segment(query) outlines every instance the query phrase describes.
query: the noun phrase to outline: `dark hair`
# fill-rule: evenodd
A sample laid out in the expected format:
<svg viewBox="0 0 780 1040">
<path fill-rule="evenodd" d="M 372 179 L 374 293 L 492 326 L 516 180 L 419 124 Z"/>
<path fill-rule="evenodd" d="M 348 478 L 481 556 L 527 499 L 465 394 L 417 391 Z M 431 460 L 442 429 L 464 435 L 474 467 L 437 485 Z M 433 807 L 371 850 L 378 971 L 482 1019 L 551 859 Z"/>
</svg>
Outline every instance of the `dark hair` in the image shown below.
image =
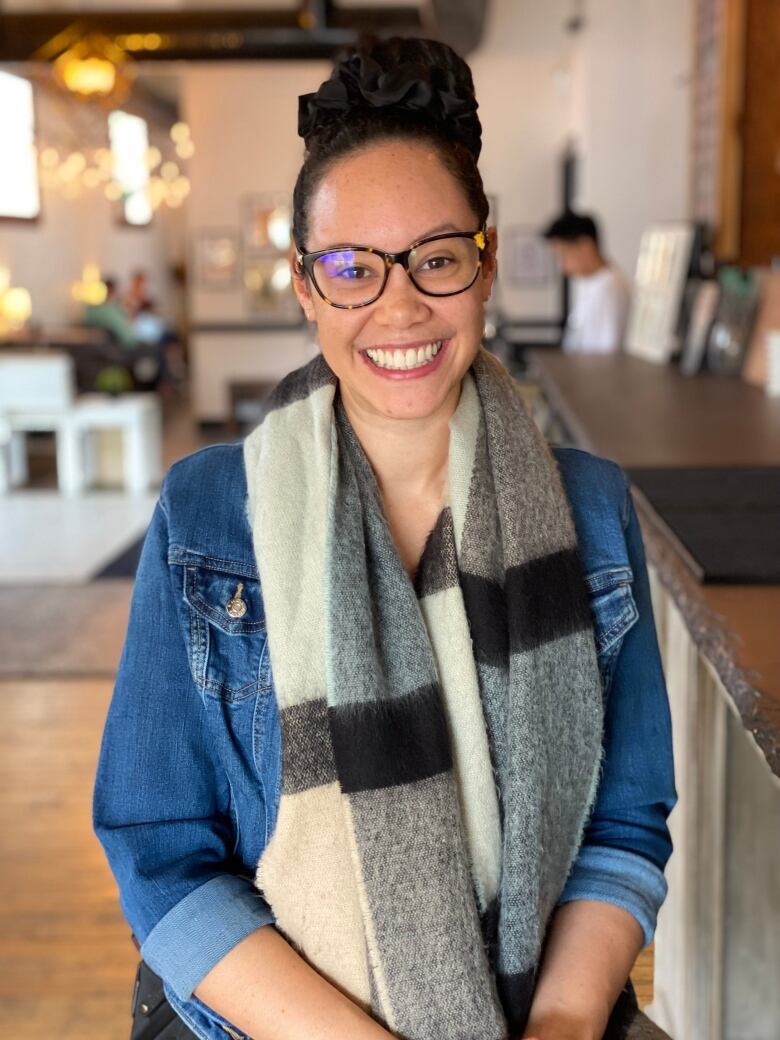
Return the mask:
<svg viewBox="0 0 780 1040">
<path fill-rule="evenodd" d="M 108 276 L 103 279 L 103 283 L 105 286 L 107 292 L 107 296 L 109 296 L 116 291 L 117 287 L 117 282 L 115 278 L 111 276 Z"/>
<path fill-rule="evenodd" d="M 592 239 L 598 248 L 600 235 L 597 221 L 589 214 L 580 214 L 567 210 L 547 226 L 542 233 L 544 238 L 550 240 L 555 239 L 567 242 L 572 242 L 584 237 Z"/>
<path fill-rule="evenodd" d="M 299 249 L 305 248 L 308 232 L 308 207 L 315 190 L 328 169 L 340 159 L 375 142 L 396 138 L 433 144 L 445 166 L 461 186 L 480 226 L 486 222 L 489 209 L 477 163 L 481 147 L 481 129 L 471 72 L 467 64 L 447 45 L 426 39 L 397 37 L 381 41 L 366 40 L 336 63 L 329 79 L 314 93 L 299 97 L 299 133 L 305 141 L 305 158 L 296 182 L 293 198 L 293 237 Z"/>
</svg>

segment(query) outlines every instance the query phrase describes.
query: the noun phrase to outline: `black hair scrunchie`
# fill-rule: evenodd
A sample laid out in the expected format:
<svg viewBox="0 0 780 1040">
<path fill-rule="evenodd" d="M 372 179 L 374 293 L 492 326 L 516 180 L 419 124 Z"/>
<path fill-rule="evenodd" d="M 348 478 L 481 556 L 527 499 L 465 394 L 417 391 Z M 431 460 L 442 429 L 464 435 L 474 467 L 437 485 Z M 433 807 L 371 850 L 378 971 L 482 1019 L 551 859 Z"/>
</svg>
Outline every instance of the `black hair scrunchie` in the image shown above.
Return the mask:
<svg viewBox="0 0 780 1040">
<path fill-rule="evenodd" d="M 357 52 L 339 64 L 331 78 L 323 83 L 317 91 L 299 96 L 298 132 L 305 142 L 314 131 L 330 124 L 334 119 L 358 108 L 395 108 L 424 116 L 444 133 L 460 141 L 478 159 L 481 149 L 481 125 L 476 113 L 478 105 L 473 94 L 466 96 L 458 93 L 455 77 L 445 70 L 416 63 L 403 63 L 387 72 L 370 56 Z"/>
</svg>

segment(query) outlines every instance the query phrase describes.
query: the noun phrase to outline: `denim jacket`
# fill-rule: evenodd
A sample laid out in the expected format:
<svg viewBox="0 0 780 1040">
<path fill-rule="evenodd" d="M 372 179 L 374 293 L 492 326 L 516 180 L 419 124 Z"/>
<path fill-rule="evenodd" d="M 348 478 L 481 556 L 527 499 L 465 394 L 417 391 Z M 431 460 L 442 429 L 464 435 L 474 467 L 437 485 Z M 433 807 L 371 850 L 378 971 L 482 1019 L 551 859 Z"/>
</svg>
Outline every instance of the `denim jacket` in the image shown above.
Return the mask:
<svg viewBox="0 0 780 1040">
<path fill-rule="evenodd" d="M 116 879 L 125 916 L 141 945 L 144 958 L 163 979 L 169 1001 L 198 1037 L 219 1040 L 242 1034 L 194 996 L 193 990 L 217 962 L 252 931 L 274 921 L 272 911 L 252 883 L 253 871 L 274 829 L 280 796 L 281 767 L 279 714 L 273 686 L 260 585 L 246 513 L 246 482 L 241 444 L 209 447 L 175 464 L 168 473 L 147 536 L 136 579 L 128 630 L 102 743 L 94 799 L 94 824 Z M 605 701 L 604 759 L 597 799 L 560 903 L 581 899 L 608 901 L 634 914 L 649 943 L 666 889 L 663 870 L 672 849 L 666 819 L 675 802 L 670 716 L 655 632 L 641 535 L 625 479 L 618 466 L 575 449 L 554 449 L 574 518 L 591 605 Z M 242 617 L 231 617 L 225 607 L 239 588 L 249 610 Z"/>
</svg>

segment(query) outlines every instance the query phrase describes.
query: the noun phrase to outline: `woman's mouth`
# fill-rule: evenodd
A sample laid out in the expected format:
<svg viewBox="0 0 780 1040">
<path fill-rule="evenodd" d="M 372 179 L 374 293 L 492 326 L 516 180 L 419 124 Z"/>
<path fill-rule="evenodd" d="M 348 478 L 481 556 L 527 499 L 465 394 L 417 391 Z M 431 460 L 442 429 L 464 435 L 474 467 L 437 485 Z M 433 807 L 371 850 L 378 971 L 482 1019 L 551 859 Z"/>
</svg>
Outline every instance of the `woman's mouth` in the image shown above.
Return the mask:
<svg viewBox="0 0 780 1040">
<path fill-rule="evenodd" d="M 394 348 L 378 348 L 362 351 L 371 367 L 384 375 L 395 378 L 405 378 L 427 374 L 437 366 L 448 345 L 449 340 L 438 340 L 414 346 Z"/>
</svg>

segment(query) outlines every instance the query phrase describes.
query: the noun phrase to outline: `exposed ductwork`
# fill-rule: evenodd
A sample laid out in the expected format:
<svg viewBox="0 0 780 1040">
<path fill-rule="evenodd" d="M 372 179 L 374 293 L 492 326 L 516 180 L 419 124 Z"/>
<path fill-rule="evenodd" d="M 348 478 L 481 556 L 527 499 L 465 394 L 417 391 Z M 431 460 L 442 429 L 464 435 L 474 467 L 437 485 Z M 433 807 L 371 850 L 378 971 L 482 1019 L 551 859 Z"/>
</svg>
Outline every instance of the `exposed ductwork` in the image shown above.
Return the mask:
<svg viewBox="0 0 780 1040">
<path fill-rule="evenodd" d="M 255 10 L 188 9 L 92 10 L 87 14 L 58 9 L 29 14 L 0 14 L 0 61 L 51 60 L 58 55 L 57 41 L 97 32 L 113 39 L 138 61 L 196 60 L 320 59 L 330 57 L 363 34 L 387 35 L 427 35 L 446 41 L 465 56 L 479 44 L 483 30 L 488 0 L 429 0 L 416 4 L 384 4 L 340 7 L 329 0 L 308 0 L 296 8 L 262 8 Z"/>
</svg>

